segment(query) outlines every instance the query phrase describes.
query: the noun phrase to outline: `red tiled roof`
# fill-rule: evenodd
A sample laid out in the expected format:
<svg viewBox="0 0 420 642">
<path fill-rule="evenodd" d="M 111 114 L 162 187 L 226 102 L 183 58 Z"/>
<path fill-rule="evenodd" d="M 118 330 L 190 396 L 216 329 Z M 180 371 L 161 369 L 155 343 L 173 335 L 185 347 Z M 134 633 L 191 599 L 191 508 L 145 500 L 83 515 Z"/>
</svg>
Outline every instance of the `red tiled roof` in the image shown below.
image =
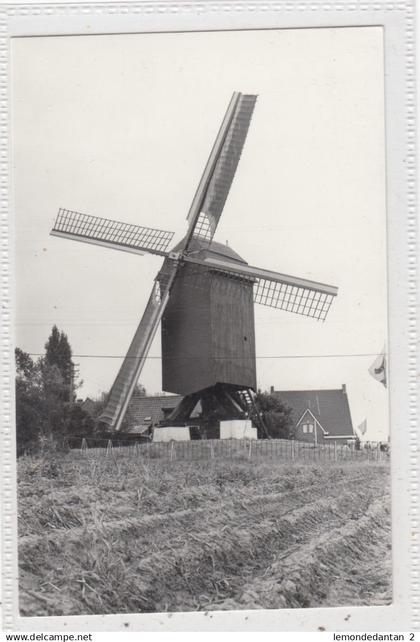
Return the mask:
<svg viewBox="0 0 420 642">
<path fill-rule="evenodd" d="M 288 406 L 292 408 L 292 417 L 295 426 L 306 410 L 309 409 L 325 430 L 332 436 L 345 436 L 354 434 L 349 404 L 346 392 L 344 388 L 336 390 L 279 391 L 272 393 Z"/>
</svg>

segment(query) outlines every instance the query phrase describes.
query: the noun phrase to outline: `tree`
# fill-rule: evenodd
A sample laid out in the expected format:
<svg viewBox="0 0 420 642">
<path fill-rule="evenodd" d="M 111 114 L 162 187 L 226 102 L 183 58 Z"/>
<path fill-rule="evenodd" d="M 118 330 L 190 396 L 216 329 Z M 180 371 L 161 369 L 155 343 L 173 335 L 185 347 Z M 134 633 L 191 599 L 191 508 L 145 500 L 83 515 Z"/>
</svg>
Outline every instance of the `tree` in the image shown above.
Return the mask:
<svg viewBox="0 0 420 642">
<path fill-rule="evenodd" d="M 95 426 L 95 422 L 91 415 L 78 404 L 66 404 L 63 415 L 63 428 L 66 436 L 79 435 L 87 436 L 93 434 Z"/>
<path fill-rule="evenodd" d="M 274 395 L 262 392 L 258 392 L 255 399 L 256 406 L 267 428 L 268 433 L 271 438 L 293 439 L 293 421 L 291 417 L 292 409 L 283 403 Z"/>
<path fill-rule="evenodd" d="M 68 413 L 67 408 L 69 405 L 69 387 L 65 381 L 62 372 L 57 364 L 49 364 L 46 357 L 40 360 L 40 365 L 42 373 L 44 401 L 46 409 L 45 428 L 50 437 L 57 439 L 63 438 L 68 431 L 66 418 Z"/>
<path fill-rule="evenodd" d="M 55 364 L 58 365 L 60 361 L 59 344 L 60 346 L 60 332 L 55 324 L 52 329 L 51 333 L 45 345 L 45 358 L 47 362 L 51 365 Z"/>
<path fill-rule="evenodd" d="M 29 354 L 16 347 L 15 351 L 16 367 L 16 421 L 18 454 L 36 449 L 41 440 L 51 440 L 58 444 L 63 443 L 66 436 L 76 433 L 93 431 L 93 419 L 75 403 L 74 367 L 71 348 L 66 334 L 54 326 L 45 346 L 45 355 L 34 361 Z"/>
<path fill-rule="evenodd" d="M 22 380 L 28 381 L 33 375 L 37 369 L 37 365 L 29 354 L 23 351 L 19 348 L 15 348 L 16 371 L 16 375 Z"/>
<path fill-rule="evenodd" d="M 43 386 L 43 379 L 40 364 L 40 360 L 34 361 L 29 354 L 16 347 L 15 353 L 16 367 L 16 431 L 17 451 L 18 455 L 34 449 L 45 427 L 46 413 L 46 409 Z"/>
<path fill-rule="evenodd" d="M 72 351 L 66 334 L 59 331 L 56 325 L 54 325 L 50 336 L 45 345 L 45 357 L 44 361 L 47 371 L 49 367 L 55 367 L 56 369 L 53 379 L 56 384 L 58 383 L 60 376 L 61 378 L 60 385 L 61 389 L 60 394 L 62 401 L 74 401 L 75 397 L 74 390 L 74 364 L 72 360 Z M 56 385 L 50 392 L 56 394 L 58 389 Z M 48 387 L 48 380 L 46 384 Z"/>
</svg>

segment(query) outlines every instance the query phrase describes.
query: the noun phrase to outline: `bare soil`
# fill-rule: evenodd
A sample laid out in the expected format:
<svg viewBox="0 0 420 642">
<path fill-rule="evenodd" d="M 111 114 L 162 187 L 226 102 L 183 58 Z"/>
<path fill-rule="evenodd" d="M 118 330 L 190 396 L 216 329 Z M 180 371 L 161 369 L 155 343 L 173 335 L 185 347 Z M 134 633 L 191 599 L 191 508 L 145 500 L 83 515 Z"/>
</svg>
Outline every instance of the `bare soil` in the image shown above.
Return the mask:
<svg viewBox="0 0 420 642">
<path fill-rule="evenodd" d="M 94 614 L 173 611 L 278 608 L 388 604 L 391 600 L 389 465 L 385 462 L 301 463 L 217 459 L 197 462 L 143 461 L 137 456 L 72 453 L 35 458 L 21 458 L 18 465 L 19 521 L 20 610 L 26 616 Z"/>
</svg>

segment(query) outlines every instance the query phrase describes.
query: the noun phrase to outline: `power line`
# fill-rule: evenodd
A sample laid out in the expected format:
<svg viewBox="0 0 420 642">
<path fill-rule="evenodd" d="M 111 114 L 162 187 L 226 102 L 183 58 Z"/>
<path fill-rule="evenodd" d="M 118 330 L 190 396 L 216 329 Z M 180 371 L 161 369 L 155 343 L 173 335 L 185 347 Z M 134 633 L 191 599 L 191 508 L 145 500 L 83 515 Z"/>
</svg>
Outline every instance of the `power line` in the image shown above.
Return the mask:
<svg viewBox="0 0 420 642">
<path fill-rule="evenodd" d="M 302 355 L 268 355 L 256 356 L 255 359 L 281 359 L 326 358 L 360 357 L 369 357 L 378 356 L 378 351 L 373 353 L 334 354 Z M 149 356 L 145 357 L 141 356 L 118 355 L 100 354 L 73 354 L 72 357 L 83 358 L 116 359 L 125 358 L 136 359 L 145 358 L 151 360 L 160 360 L 162 356 Z M 245 357 L 230 357 L 216 356 L 215 359 L 224 359 L 229 360 L 238 359 L 242 359 Z M 44 353 L 38 353 L 28 352 L 29 356 L 44 356 Z M 199 359 L 199 357 L 191 357 L 183 356 L 184 359 Z M 178 359 L 180 357 L 174 357 L 174 359 Z M 255 357 L 249 357 L 249 359 L 253 359 Z"/>
</svg>

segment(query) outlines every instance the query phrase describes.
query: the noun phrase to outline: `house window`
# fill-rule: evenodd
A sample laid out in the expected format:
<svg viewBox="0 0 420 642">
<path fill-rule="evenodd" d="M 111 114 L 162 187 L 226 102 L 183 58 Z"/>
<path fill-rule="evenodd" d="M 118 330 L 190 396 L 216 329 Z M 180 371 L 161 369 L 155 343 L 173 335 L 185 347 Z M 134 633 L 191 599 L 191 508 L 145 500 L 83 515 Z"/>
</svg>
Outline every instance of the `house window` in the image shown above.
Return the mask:
<svg viewBox="0 0 420 642">
<path fill-rule="evenodd" d="M 305 423 L 303 424 L 302 425 L 303 433 L 313 433 L 314 431 L 314 425 L 311 423 Z"/>
</svg>

